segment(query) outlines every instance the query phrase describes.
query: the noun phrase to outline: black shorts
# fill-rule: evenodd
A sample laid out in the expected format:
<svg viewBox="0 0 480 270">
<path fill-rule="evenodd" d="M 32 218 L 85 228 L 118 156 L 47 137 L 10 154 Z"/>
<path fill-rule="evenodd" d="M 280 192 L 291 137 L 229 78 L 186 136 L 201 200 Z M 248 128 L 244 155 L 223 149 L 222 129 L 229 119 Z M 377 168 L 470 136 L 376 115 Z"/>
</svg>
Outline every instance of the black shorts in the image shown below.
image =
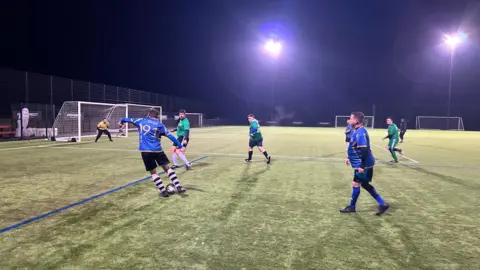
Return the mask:
<svg viewBox="0 0 480 270">
<path fill-rule="evenodd" d="M 111 133 L 106 129 L 104 130 L 96 129 L 98 130 L 98 134 L 103 134 L 107 135 Z"/>
<path fill-rule="evenodd" d="M 354 171 L 354 174 L 353 181 L 359 183 L 368 183 L 372 181 L 373 179 L 373 168 L 368 168 L 370 169 L 365 169 L 363 174 L 359 174 L 358 171 Z"/>
<path fill-rule="evenodd" d="M 181 144 L 184 140 L 184 138 L 185 140 L 184 136 L 179 136 L 177 139 Z M 185 141 L 187 141 L 182 145 L 185 147 L 187 147 L 189 140 L 190 139 L 186 139 Z M 177 147 L 179 147 L 175 144 L 172 145 Z"/>
<path fill-rule="evenodd" d="M 349 143 L 351 139 L 349 138 L 351 137 L 346 137 L 345 140 L 345 142 Z"/>
<path fill-rule="evenodd" d="M 164 166 L 169 164 L 170 162 L 168 158 L 165 154 L 164 152 L 142 152 L 141 154 L 146 170 L 146 171 L 150 171 L 156 169 L 158 164 L 158 166 Z"/>
<path fill-rule="evenodd" d="M 262 147 L 263 145 L 263 140 L 249 140 L 249 146 L 250 148 L 257 147 Z"/>
</svg>

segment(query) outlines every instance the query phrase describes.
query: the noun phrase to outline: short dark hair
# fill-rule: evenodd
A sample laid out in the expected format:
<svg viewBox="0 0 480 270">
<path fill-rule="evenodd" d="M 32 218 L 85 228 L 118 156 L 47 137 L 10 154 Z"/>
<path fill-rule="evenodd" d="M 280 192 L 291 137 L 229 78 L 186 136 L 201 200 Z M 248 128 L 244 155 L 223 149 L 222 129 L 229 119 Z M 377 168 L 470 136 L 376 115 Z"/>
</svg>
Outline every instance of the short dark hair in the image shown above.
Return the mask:
<svg viewBox="0 0 480 270">
<path fill-rule="evenodd" d="M 387 117 L 387 119 L 389 119 L 393 121 L 393 118 L 391 117 Z"/>
<path fill-rule="evenodd" d="M 158 117 L 159 113 L 159 112 L 154 109 L 150 109 L 148 113 L 149 117 Z"/>
<path fill-rule="evenodd" d="M 351 115 L 353 115 L 356 120 L 361 124 L 365 123 L 364 122 L 365 115 L 361 112 L 352 112 Z"/>
<path fill-rule="evenodd" d="M 253 114 L 249 114 L 248 117 L 256 118 L 255 117 L 255 115 Z"/>
<path fill-rule="evenodd" d="M 182 109 L 180 111 L 179 109 L 179 114 L 186 114 L 186 110 Z"/>
</svg>

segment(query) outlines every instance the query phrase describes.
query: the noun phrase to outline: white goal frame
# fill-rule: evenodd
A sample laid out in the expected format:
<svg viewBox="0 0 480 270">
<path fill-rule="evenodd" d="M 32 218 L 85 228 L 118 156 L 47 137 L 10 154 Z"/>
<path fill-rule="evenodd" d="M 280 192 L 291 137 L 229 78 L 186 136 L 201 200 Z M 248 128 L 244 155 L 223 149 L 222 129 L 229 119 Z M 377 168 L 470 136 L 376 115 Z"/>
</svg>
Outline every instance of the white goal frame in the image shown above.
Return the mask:
<svg viewBox="0 0 480 270">
<path fill-rule="evenodd" d="M 339 126 L 338 123 L 338 119 L 341 118 L 350 118 L 350 115 L 336 115 L 335 118 L 335 128 L 341 127 L 345 127 L 343 126 Z M 371 128 L 372 129 L 374 128 L 375 118 L 374 116 L 365 116 L 365 119 L 367 119 L 371 120 L 370 126 L 367 126 L 367 128 Z M 346 125 L 345 126 L 346 128 Z"/>
<path fill-rule="evenodd" d="M 157 105 L 150 105 L 127 103 L 122 104 L 81 101 L 65 101 L 55 119 L 53 126 L 49 135 L 59 141 L 70 141 L 74 138 L 77 142 L 81 142 L 82 138 L 95 137 L 97 134 L 90 134 L 88 135 L 82 134 L 82 106 L 91 105 L 106 106 L 107 114 L 102 116 L 110 120 L 110 117 L 114 112 L 116 108 L 123 108 L 125 113 L 121 112 L 115 117 L 123 117 L 127 118 L 130 117 L 129 108 L 132 113 L 134 107 L 145 108 L 145 112 L 149 109 L 156 109 L 159 113 L 159 121 L 162 121 L 162 107 Z M 57 136 L 57 131 L 59 134 L 59 128 L 62 122 L 68 119 L 68 114 L 73 114 L 69 117 L 73 116 L 70 121 L 77 122 L 71 127 L 73 131 L 65 136 Z M 62 111 L 65 105 L 72 105 L 72 110 L 70 113 L 66 108 L 66 112 Z M 124 128 L 125 136 L 127 139 L 129 130 L 128 125 Z M 114 129 L 109 129 L 113 132 L 119 132 L 119 127 Z M 119 124 L 113 121 L 110 125 L 115 126 Z M 77 131 L 74 131 L 75 124 L 77 125 Z M 147 112 L 146 114 L 140 117 L 147 117 Z M 65 112 L 67 115 L 60 115 Z M 75 104 L 76 106 L 76 112 L 75 109 Z"/>
<path fill-rule="evenodd" d="M 158 109 L 159 117 L 158 119 L 161 123 L 163 114 L 162 110 L 163 110 L 161 106 L 149 105 L 139 104 L 127 103 L 125 104 L 118 104 L 121 105 L 125 105 L 126 107 L 126 112 L 127 118 L 129 115 L 129 107 L 141 107 L 147 109 Z M 127 124 L 126 128 L 125 129 L 125 137 L 128 138 L 129 129 Z M 146 114 L 145 117 L 147 116 Z"/>
<path fill-rule="evenodd" d="M 198 122 L 199 127 L 203 127 L 203 113 L 193 113 L 187 112 L 186 115 L 187 119 L 190 115 L 198 116 L 199 118 L 199 124 Z M 174 119 L 174 120 L 178 120 L 179 116 L 177 114 Z"/>
<path fill-rule="evenodd" d="M 464 126 L 463 119 L 462 117 L 454 116 L 456 117 L 438 116 L 417 116 L 416 119 L 416 129 L 420 130 L 441 130 L 443 129 L 428 128 L 424 128 L 422 129 L 420 126 L 420 122 L 421 118 L 441 119 L 445 119 L 445 121 L 448 117 L 451 121 L 453 119 L 458 121 L 457 128 L 458 129 L 447 129 L 450 130 L 454 130 L 463 131 L 465 130 Z"/>
</svg>

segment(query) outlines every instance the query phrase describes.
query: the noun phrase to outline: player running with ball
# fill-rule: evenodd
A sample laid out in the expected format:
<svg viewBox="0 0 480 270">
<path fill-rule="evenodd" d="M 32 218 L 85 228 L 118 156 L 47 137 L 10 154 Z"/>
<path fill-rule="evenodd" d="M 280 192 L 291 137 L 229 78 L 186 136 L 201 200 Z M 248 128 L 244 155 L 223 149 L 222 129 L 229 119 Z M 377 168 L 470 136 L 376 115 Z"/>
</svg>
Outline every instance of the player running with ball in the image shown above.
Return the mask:
<svg viewBox="0 0 480 270">
<path fill-rule="evenodd" d="M 253 149 L 254 147 L 258 147 L 259 151 L 262 152 L 266 159 L 267 164 L 270 164 L 271 160 L 271 158 L 263 147 L 263 138 L 262 134 L 260 130 L 260 126 L 258 122 L 253 114 L 249 114 L 248 116 L 248 120 L 250 124 L 250 128 L 249 133 L 250 137 L 248 150 L 248 158 L 244 160 L 248 163 L 251 163 L 253 153 Z"/>
<path fill-rule="evenodd" d="M 352 184 L 352 197 L 349 205 L 340 211 L 342 213 L 352 213 L 356 212 L 356 203 L 360 193 L 360 187 L 364 188 L 379 204 L 376 215 L 381 215 L 390 207 L 377 192 L 375 188 L 370 183 L 373 177 L 373 170 L 375 162 L 375 159 L 371 151 L 369 135 L 367 131 L 363 125 L 364 121 L 364 114 L 360 112 L 355 112 L 351 114 L 350 120 L 350 124 L 355 128 L 351 138 L 348 151 L 348 158 L 345 160 L 347 165 L 351 164 L 354 171 L 354 174 Z"/>
<path fill-rule="evenodd" d="M 146 170 L 150 172 L 154 183 L 160 191 L 160 197 L 169 197 L 168 191 L 165 188 L 161 179 L 157 173 L 157 165 L 163 169 L 170 179 L 179 193 L 182 193 L 186 191 L 179 183 L 176 173 L 169 166 L 169 161 L 161 146 L 160 140 L 161 136 L 168 137 L 179 149 L 183 148 L 182 144 L 174 137 L 158 119 L 158 112 L 154 110 L 150 110 L 147 118 L 122 118 L 119 124 L 123 125 L 126 123 L 131 123 L 138 128 L 139 140 L 139 148 Z"/>
<path fill-rule="evenodd" d="M 184 146 L 180 148 L 174 144 L 171 149 L 173 164 L 172 169 L 180 168 L 177 161 L 177 156 L 181 158 L 185 165 L 187 170 L 191 169 L 191 164 L 188 160 L 185 155 L 185 151 L 189 141 L 190 136 L 190 124 L 188 119 L 186 116 L 186 110 L 179 110 L 179 119 L 177 124 L 177 128 L 170 132 L 177 132 L 177 140 Z"/>
</svg>

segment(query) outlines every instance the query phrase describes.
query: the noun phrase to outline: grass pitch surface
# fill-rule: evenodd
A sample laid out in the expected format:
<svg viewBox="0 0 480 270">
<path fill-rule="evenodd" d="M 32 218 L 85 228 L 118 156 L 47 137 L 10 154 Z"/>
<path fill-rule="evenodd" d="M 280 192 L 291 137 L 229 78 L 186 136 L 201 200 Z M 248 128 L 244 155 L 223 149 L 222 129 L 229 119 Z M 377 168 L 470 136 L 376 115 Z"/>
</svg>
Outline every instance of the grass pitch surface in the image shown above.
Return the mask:
<svg viewBox="0 0 480 270">
<path fill-rule="evenodd" d="M 159 198 L 154 184 L 148 180 L 0 234 L 0 269 L 312 269 L 478 269 L 480 262 L 480 180 L 479 133 L 427 131 L 408 131 L 403 147 L 406 156 L 398 166 L 385 165 L 391 158 L 383 146 L 384 130 L 370 130 L 372 146 L 377 162 L 373 184 L 392 207 L 387 215 L 375 217 L 376 202 L 363 190 L 355 214 L 341 214 L 337 211 L 348 204 L 351 193 L 352 170 L 343 163 L 345 146 L 342 129 L 264 127 L 265 146 L 273 158 L 270 167 L 263 162 L 263 156 L 256 152 L 253 164 L 247 165 L 243 161 L 247 153 L 248 127 L 219 127 L 193 130 L 191 143 L 187 153 L 189 159 L 210 156 L 194 164 L 192 171 L 177 170 L 179 179 L 188 190 L 188 197 Z M 137 149 L 137 139 L 133 137 L 109 143 L 105 137 L 98 143 L 9 142 L 0 144 L 0 229 L 147 176 Z M 169 149 L 170 141 L 164 139 L 163 146 Z"/>
</svg>

